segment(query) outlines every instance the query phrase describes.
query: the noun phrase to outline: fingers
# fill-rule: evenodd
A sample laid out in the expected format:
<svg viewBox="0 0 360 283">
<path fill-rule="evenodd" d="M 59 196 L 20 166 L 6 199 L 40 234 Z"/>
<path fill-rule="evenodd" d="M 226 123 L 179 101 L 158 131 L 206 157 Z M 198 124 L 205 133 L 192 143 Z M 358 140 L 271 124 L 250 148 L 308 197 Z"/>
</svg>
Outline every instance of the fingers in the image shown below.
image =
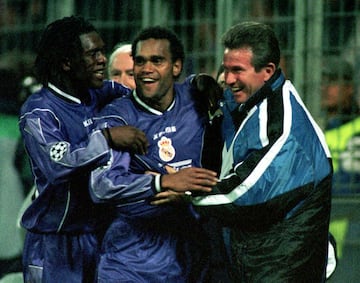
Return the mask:
<svg viewBox="0 0 360 283">
<path fill-rule="evenodd" d="M 201 168 L 189 167 L 191 168 L 186 168 L 179 171 L 173 174 L 162 175 L 161 184 L 162 189 L 175 191 L 179 192 L 192 191 L 199 191 L 210 192 L 212 188 L 216 184 L 218 180 L 216 176 L 216 172 L 207 169 Z"/>
<path fill-rule="evenodd" d="M 212 186 L 201 185 L 197 184 L 193 184 L 190 188 L 185 191 L 197 191 L 204 192 L 208 193 L 212 191 Z"/>
<path fill-rule="evenodd" d="M 136 143 L 138 148 L 138 153 L 142 154 L 146 154 L 148 149 L 149 143 L 144 132 L 140 131 L 141 130 L 135 129 L 137 130 L 135 140 Z"/>
<path fill-rule="evenodd" d="M 154 176 L 159 175 L 161 174 L 159 172 L 151 171 L 145 171 L 145 174 L 150 174 Z"/>
<path fill-rule="evenodd" d="M 168 174 L 172 174 L 177 172 L 176 169 L 168 165 L 164 165 L 166 166 L 164 167 L 166 170 Z"/>
<path fill-rule="evenodd" d="M 168 198 L 174 195 L 174 192 L 169 191 L 166 191 L 158 193 L 154 196 L 154 199 Z"/>
<path fill-rule="evenodd" d="M 131 139 L 132 139 L 132 144 L 130 145 L 134 153 L 142 154 L 146 154 L 147 153 L 147 149 L 149 145 L 148 141 L 146 137 L 145 133 L 140 130 L 136 128 L 132 128 L 131 131 L 133 132 L 132 135 L 133 135 Z"/>
<path fill-rule="evenodd" d="M 218 180 L 216 172 L 207 169 L 201 168 L 197 168 L 191 167 L 193 168 L 186 168 L 190 171 L 191 178 L 191 182 L 188 187 L 186 191 L 196 191 L 211 192 L 213 186 L 217 185 Z"/>
<path fill-rule="evenodd" d="M 169 201 L 165 199 L 156 199 L 158 200 L 154 200 L 149 203 L 152 205 L 161 205 L 169 203 Z"/>
<path fill-rule="evenodd" d="M 170 203 L 177 202 L 175 203 L 183 202 L 185 194 L 183 193 L 179 193 L 172 191 L 164 191 L 166 192 L 162 192 L 155 195 L 150 203 L 150 204 L 155 205 L 169 204 Z"/>
<path fill-rule="evenodd" d="M 115 149 L 124 149 L 130 151 L 134 153 L 142 154 L 146 154 L 149 143 L 144 132 L 132 126 L 117 126 L 110 129 L 111 133 L 112 142 Z"/>
<path fill-rule="evenodd" d="M 211 170 L 210 170 L 203 168 L 198 168 L 194 167 L 190 168 L 186 168 L 193 171 L 191 173 L 193 178 L 195 178 L 194 183 L 194 185 L 207 186 L 214 186 L 218 182 L 217 173 Z"/>
</svg>

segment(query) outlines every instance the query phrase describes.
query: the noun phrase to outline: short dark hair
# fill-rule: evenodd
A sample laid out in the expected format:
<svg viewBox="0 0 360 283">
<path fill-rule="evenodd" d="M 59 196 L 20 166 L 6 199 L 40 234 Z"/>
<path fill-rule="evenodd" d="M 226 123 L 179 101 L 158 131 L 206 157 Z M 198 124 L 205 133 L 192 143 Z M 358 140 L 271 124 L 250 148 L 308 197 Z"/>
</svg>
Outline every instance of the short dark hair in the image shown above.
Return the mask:
<svg viewBox="0 0 360 283">
<path fill-rule="evenodd" d="M 280 61 L 280 49 L 278 40 L 274 32 L 271 27 L 263 23 L 253 22 L 242 22 L 231 27 L 222 37 L 222 43 L 224 47 L 230 49 L 249 48 L 253 53 L 252 65 L 254 66 L 256 71 L 258 71 L 270 62 L 274 63 L 278 68 Z"/>
<path fill-rule="evenodd" d="M 331 81 L 335 81 L 353 82 L 354 76 L 354 71 L 353 67 L 350 63 L 345 60 L 341 59 L 340 56 L 336 55 L 327 55 L 329 56 L 324 56 L 322 59 L 322 76 L 326 78 Z"/>
<path fill-rule="evenodd" d="M 38 79 L 38 81 L 45 85 L 53 78 L 61 76 L 62 69 L 62 64 L 65 60 L 69 60 L 80 57 L 82 55 L 83 49 L 80 38 L 81 35 L 95 31 L 96 33 L 97 31 L 91 23 L 80 16 L 70 16 L 54 21 L 47 26 L 43 32 L 37 50 L 37 56 L 35 60 L 35 73 Z"/>
<path fill-rule="evenodd" d="M 149 27 L 142 30 L 138 34 L 135 38 L 132 43 L 132 57 L 135 58 L 136 54 L 136 50 L 138 42 L 153 38 L 154 39 L 165 39 L 169 41 L 169 45 L 170 49 L 172 62 L 174 62 L 179 59 L 184 63 L 185 57 L 184 47 L 181 41 L 175 33 L 171 30 L 167 28 L 159 26 L 152 26 L 154 27 Z"/>
</svg>

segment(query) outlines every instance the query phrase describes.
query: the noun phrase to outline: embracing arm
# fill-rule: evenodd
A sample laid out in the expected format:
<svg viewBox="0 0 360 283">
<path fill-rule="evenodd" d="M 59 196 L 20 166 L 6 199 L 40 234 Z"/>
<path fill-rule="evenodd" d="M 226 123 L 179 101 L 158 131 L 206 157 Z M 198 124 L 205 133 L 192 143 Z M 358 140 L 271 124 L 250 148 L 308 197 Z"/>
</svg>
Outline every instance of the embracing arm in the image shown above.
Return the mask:
<svg viewBox="0 0 360 283">
<path fill-rule="evenodd" d="M 130 153 L 111 150 L 112 153 L 111 160 L 107 166 L 100 167 L 92 171 L 90 181 L 90 194 L 93 201 L 97 203 L 111 203 L 117 207 L 117 211 L 127 216 L 146 218 L 167 213 L 170 207 L 162 207 L 151 205 L 150 202 L 156 193 L 155 188 L 155 178 L 153 174 L 147 174 L 135 173 L 129 170 L 131 158 Z"/>
<path fill-rule="evenodd" d="M 52 111 L 45 109 L 37 109 L 27 113 L 20 117 L 19 124 L 26 148 L 30 156 L 35 171 L 41 171 L 43 176 L 46 176 L 50 183 L 56 184 L 67 180 L 71 174 L 75 174 L 80 171 L 86 168 L 94 168 L 107 162 L 109 158 L 109 150 L 105 139 L 100 131 L 95 131 L 88 136 L 81 138 L 77 144 L 69 142 L 65 133 L 63 132 L 61 123 Z"/>
<path fill-rule="evenodd" d="M 223 97 L 223 90 L 212 76 L 202 73 L 195 76 L 192 80 L 193 96 L 196 102 L 198 109 L 202 112 L 207 113 L 212 116 L 219 108 L 219 102 Z"/>
<path fill-rule="evenodd" d="M 123 126 L 106 127 L 101 130 L 108 143 L 109 147 L 120 150 L 128 150 L 131 152 L 139 154 L 146 154 L 149 145 L 148 141 L 144 132 L 132 126 L 125 125 Z"/>
</svg>

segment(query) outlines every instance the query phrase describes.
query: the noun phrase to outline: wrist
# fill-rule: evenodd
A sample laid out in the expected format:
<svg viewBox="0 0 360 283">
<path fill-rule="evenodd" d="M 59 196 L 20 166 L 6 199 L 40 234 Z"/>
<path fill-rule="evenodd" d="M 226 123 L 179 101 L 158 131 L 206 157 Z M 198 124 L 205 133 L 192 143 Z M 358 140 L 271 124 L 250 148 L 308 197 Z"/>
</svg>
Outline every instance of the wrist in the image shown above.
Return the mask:
<svg viewBox="0 0 360 283">
<path fill-rule="evenodd" d="M 161 181 L 162 183 L 162 176 L 164 175 L 159 174 L 157 175 L 155 175 L 155 189 L 158 193 L 163 191 L 162 188 Z"/>
<path fill-rule="evenodd" d="M 107 127 L 103 129 L 102 132 L 105 138 L 106 139 L 109 146 L 109 147 L 113 148 L 114 146 L 113 140 L 111 134 L 110 129 Z"/>
</svg>

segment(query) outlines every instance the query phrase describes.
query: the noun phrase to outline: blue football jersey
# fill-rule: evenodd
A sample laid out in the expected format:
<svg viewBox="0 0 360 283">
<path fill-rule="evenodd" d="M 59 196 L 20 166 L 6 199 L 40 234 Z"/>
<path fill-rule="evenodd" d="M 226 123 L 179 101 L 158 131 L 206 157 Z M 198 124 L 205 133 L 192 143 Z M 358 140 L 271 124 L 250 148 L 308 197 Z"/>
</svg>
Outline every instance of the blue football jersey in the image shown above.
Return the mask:
<svg viewBox="0 0 360 283">
<path fill-rule="evenodd" d="M 159 206 L 150 205 L 149 201 L 156 193 L 154 186 L 154 175 L 144 173 L 150 171 L 165 174 L 190 166 L 201 166 L 201 156 L 206 118 L 200 115 L 196 109 L 192 95 L 191 76 L 185 82 L 174 86 L 175 97 L 172 103 L 166 111 L 162 112 L 152 108 L 142 102 L 134 90 L 131 96 L 115 100 L 102 111 L 97 121 L 100 127 L 109 127 L 121 125 L 129 125 L 137 127 L 145 132 L 150 144 L 146 155 L 131 155 L 127 152 L 113 151 L 109 164 L 93 171 L 91 178 L 91 195 L 95 202 L 110 202 L 116 205 L 117 217 L 113 222 L 104 237 L 101 257 L 98 269 L 98 282 L 200 282 L 204 274 L 208 257 L 206 236 L 192 213 L 188 205 L 179 205 L 175 204 Z"/>
<path fill-rule="evenodd" d="M 137 211 L 132 208 L 127 210 L 126 206 L 134 203 L 139 204 L 139 202 L 146 203 L 148 199 L 156 194 L 152 175 L 144 174 L 145 170 L 165 174 L 170 173 L 186 167 L 201 167 L 201 159 L 206 118 L 197 111 L 195 102 L 192 96 L 190 76 L 183 84 L 175 84 L 175 99 L 165 112 L 161 112 L 148 106 L 140 100 L 135 91 L 129 96 L 114 100 L 102 110 L 96 121 L 101 128 L 123 125 L 135 126 L 145 132 L 150 144 L 146 155 L 138 155 L 130 156 L 129 152 L 112 151 L 111 163 L 92 172 L 91 183 L 91 194 L 96 203 L 110 201 L 119 205 L 126 213 L 133 214 Z M 146 214 L 142 206 L 141 211 Z"/>
<path fill-rule="evenodd" d="M 99 165 L 106 164 L 110 157 L 108 145 L 102 133 L 95 129 L 93 118 L 98 112 L 101 106 L 106 104 L 116 97 L 128 94 L 130 90 L 112 82 L 105 82 L 103 88 L 95 90 L 89 90 L 90 98 L 88 102 L 84 103 L 74 97 L 62 92 L 50 83 L 48 88 L 42 88 L 39 92 L 32 94 L 22 106 L 19 125 L 26 149 L 30 157 L 36 188 L 36 198 L 27 209 L 22 218 L 22 225 L 27 229 L 33 232 L 74 232 L 78 233 L 94 231 L 98 220 L 97 206 L 90 200 L 88 188 L 89 171 Z"/>
</svg>

